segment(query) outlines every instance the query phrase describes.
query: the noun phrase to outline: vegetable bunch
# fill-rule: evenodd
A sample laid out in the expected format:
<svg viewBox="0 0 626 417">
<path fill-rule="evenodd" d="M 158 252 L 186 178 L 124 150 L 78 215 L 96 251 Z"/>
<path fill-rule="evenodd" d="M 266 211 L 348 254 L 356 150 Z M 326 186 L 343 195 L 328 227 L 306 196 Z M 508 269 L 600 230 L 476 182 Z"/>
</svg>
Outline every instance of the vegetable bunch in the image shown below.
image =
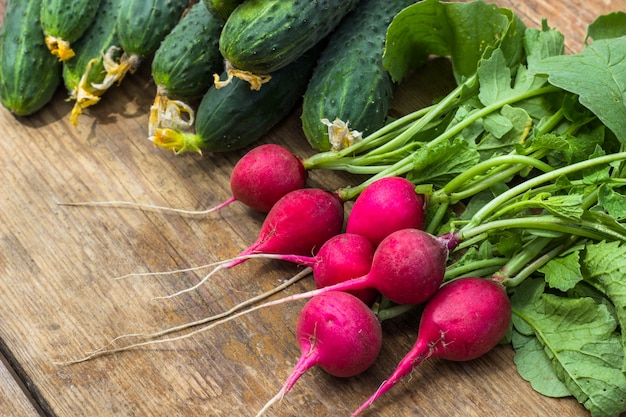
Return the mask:
<svg viewBox="0 0 626 417">
<path fill-rule="evenodd" d="M 296 164 L 297 185 L 283 189 L 269 204 L 259 205 L 241 196 L 264 195 L 263 187 L 274 187 L 274 180 L 254 167 L 255 181 L 238 180 L 232 186 L 235 199 L 268 212 L 258 240 L 234 258 L 221 263 L 189 291 L 222 270 L 232 268 L 251 258 L 265 257 L 299 263 L 314 275 L 316 290 L 249 307 L 267 294 L 222 314 L 155 334 L 123 336 L 80 360 L 137 346 L 174 340 L 163 335 L 200 325 L 187 336 L 261 308 L 309 298 L 297 324 L 297 336 L 303 352 L 293 374 L 260 414 L 291 389 L 300 374 L 316 363 L 336 376 L 354 376 L 373 364 L 381 344 L 380 324 L 418 306 L 423 307 L 415 346 L 386 382 L 353 415 L 365 412 L 372 403 L 425 358 L 435 357 L 458 361 L 475 359 L 501 342 L 513 345 L 520 374 L 539 392 L 552 396 L 574 396 L 595 416 L 617 416 L 626 411 L 626 354 L 625 243 L 626 73 L 621 65 L 626 59 L 626 13 L 600 17 L 589 27 L 586 48 L 576 55 L 564 55 L 563 36 L 545 22 L 540 29 L 527 28 L 514 13 L 483 2 L 455 3 L 425 0 L 397 12 L 387 29 L 382 65 L 396 83 L 433 55 L 450 57 L 457 87 L 430 106 L 393 120 L 365 135 L 350 128 L 347 119 L 322 120 L 336 149 L 314 154 Z M 366 176 L 365 181 L 332 191 L 304 187 L 305 170 L 341 170 Z M 182 125 L 171 118 L 167 129 L 155 128 L 155 142 L 177 151 L 203 148 L 185 142 Z M 344 228 L 344 202 L 355 200 Z M 330 353 L 323 350 L 325 337 L 334 342 Z M 265 166 L 273 171 L 278 163 L 274 157 Z M 259 89 L 270 87 L 272 77 L 268 77 Z M 241 182 L 253 188 L 242 193 Z M 177 115 L 168 106 L 164 114 Z"/>
</svg>

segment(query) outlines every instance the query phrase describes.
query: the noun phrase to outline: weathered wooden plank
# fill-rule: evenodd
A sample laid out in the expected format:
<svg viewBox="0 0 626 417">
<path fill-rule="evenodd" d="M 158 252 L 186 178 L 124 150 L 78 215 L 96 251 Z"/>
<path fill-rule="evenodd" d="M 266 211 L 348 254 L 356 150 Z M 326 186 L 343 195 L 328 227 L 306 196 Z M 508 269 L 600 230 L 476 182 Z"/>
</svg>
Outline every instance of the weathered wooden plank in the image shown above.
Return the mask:
<svg viewBox="0 0 626 417">
<path fill-rule="evenodd" d="M 300 303 L 256 313 L 202 335 L 68 366 L 59 363 L 99 347 L 113 337 L 127 332 L 149 332 L 199 319 L 270 288 L 299 269 L 276 262 L 250 261 L 222 274 L 194 292 L 168 300 L 151 300 L 194 284 L 202 277 L 201 271 L 154 277 L 113 278 L 130 272 L 165 271 L 208 263 L 233 256 L 254 240 L 263 217 L 237 204 L 201 219 L 117 209 L 66 207 L 59 203 L 95 200 L 127 200 L 195 209 L 212 206 L 229 196 L 228 174 L 242 151 L 224 155 L 175 155 L 155 148 L 146 140 L 148 111 L 155 91 L 146 65 L 82 116 L 76 129 L 68 121 L 71 104 L 65 101 L 66 93 L 60 89 L 53 102 L 33 117 L 17 119 L 0 109 L 0 171 L 5 184 L 0 189 L 0 337 L 32 382 L 33 395 L 47 414 L 59 416 L 213 416 L 252 415 L 279 389 L 299 353 L 292 334 Z M 372 414 L 381 416 L 414 415 L 434 416 L 549 415 L 586 416 L 587 412 L 573 399 L 554 400 L 537 395 L 516 373 L 510 347 L 499 347 L 483 358 L 464 364 L 430 361 L 376 405 Z M 411 315 L 387 323 L 382 358 L 363 376 L 339 381 L 315 369 L 268 415 L 347 415 L 380 384 L 415 339 Z M 580 50 L 586 25 L 598 14 L 625 8 L 624 1 L 565 2 L 500 0 L 496 3 L 519 12 L 529 26 L 538 26 L 542 16 L 548 16 L 549 23 L 566 34 L 570 51 Z M 398 114 L 428 103 L 450 82 L 443 59 L 425 70 L 430 72 L 426 87 L 419 72 L 400 89 L 393 111 Z M 301 132 L 296 111 L 263 140 L 285 144 L 303 157 L 311 153 Z M 352 175 L 312 172 L 309 183 L 333 189 L 353 181 Z M 287 292 L 294 293 L 313 286 L 304 281 Z M 19 410 L 21 399 L 7 406 Z"/>
<path fill-rule="evenodd" d="M 36 404 L 31 399 L 27 390 L 16 375 L 6 359 L 2 356 L 0 359 L 0 415 L 5 416 L 37 417 L 41 415 Z"/>
</svg>

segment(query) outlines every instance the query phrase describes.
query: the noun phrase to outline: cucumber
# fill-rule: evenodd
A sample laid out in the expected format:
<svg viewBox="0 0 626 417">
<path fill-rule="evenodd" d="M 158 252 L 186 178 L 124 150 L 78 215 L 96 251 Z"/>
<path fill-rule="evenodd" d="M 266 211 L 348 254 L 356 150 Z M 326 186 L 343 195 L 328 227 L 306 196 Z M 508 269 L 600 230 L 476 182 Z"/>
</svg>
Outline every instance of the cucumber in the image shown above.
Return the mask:
<svg viewBox="0 0 626 417">
<path fill-rule="evenodd" d="M 101 0 L 42 0 L 41 11 L 41 25 L 44 31 L 46 44 L 53 55 L 57 56 L 59 60 L 64 61 L 72 58 L 76 55 L 71 46 L 72 43 L 79 39 L 91 25 L 94 19 Z"/>
<path fill-rule="evenodd" d="M 342 18 L 358 4 L 359 0 L 296 0 L 292 1 L 278 0 L 246 0 L 233 11 L 226 22 L 220 38 L 220 50 L 225 59 L 229 61 L 235 69 L 255 74 L 268 74 L 282 68 L 292 62 L 328 35 L 338 25 Z"/>
<path fill-rule="evenodd" d="M 362 0 L 358 7 L 345 17 L 338 29 L 329 36 L 328 43 L 320 57 L 304 96 L 301 119 L 304 133 L 311 146 L 318 151 L 337 150 L 350 144 L 351 140 L 358 139 L 350 136 L 342 138 L 337 135 L 329 135 L 329 123 L 341 132 L 347 127 L 365 135 L 383 126 L 386 120 L 393 93 L 393 83 L 387 71 L 383 69 L 382 61 L 387 27 L 395 15 L 404 8 L 415 2 L 415 0 Z"/>
<path fill-rule="evenodd" d="M 106 75 L 104 81 L 95 86 L 99 89 L 106 90 L 116 83 L 121 83 L 126 74 L 135 72 L 144 59 L 155 52 L 164 38 L 180 20 L 181 16 L 188 6 L 188 0 L 126 0 L 121 3 L 117 26 L 119 41 L 119 47 L 124 52 L 118 63 L 113 57 L 105 61 Z M 107 55 L 117 53 L 117 47 L 107 50 Z"/>
<path fill-rule="evenodd" d="M 189 6 L 188 0 L 125 0 L 122 4 L 118 21 L 118 29 L 121 47 L 126 55 L 136 55 L 143 58 L 155 52 L 163 39 L 178 23 L 183 13 Z"/>
<path fill-rule="evenodd" d="M 219 89 L 212 85 L 203 97 L 196 113 L 195 133 L 186 133 L 173 129 L 157 129 L 153 142 L 158 146 L 179 153 L 190 151 L 200 152 L 204 150 L 215 152 L 232 151 L 246 147 L 259 139 L 292 111 L 301 98 L 319 53 L 319 48 L 315 47 L 301 56 L 298 60 L 272 74 L 272 79 L 260 90 L 253 90 L 245 80 L 234 79 L 228 88 Z"/>
<path fill-rule="evenodd" d="M 104 81 L 105 74 L 105 53 L 113 46 L 119 43 L 117 32 L 117 20 L 121 3 L 126 0 L 102 0 L 95 17 L 92 25 L 74 45 L 76 55 L 73 59 L 63 62 L 63 78 L 65 86 L 75 103 L 70 116 L 70 120 L 73 125 L 77 125 L 78 118 L 84 109 L 97 103 L 105 91 L 93 86 Z M 113 59 L 109 53 L 108 59 Z"/>
<path fill-rule="evenodd" d="M 6 4 L 2 27 L 0 29 L 0 102 L 12 113 L 19 116 L 25 116 L 35 113 L 50 101 L 60 82 L 61 64 L 49 51 L 45 44 L 43 32 L 39 23 L 41 4 L 41 0 L 9 0 Z"/>
<path fill-rule="evenodd" d="M 242 0 L 202 0 L 206 7 L 212 15 L 225 21 L 236 7 L 244 1 Z"/>
<path fill-rule="evenodd" d="M 223 21 L 211 13 L 202 2 L 195 4 L 164 39 L 155 53 L 152 62 L 152 76 L 157 88 L 156 96 L 150 112 L 149 125 L 149 136 L 152 137 L 157 128 L 170 127 L 181 129 L 192 128 L 194 120 L 194 111 L 188 101 L 201 98 L 213 82 L 212 74 L 222 71 L 223 61 L 218 45 L 220 33 L 223 26 Z"/>
</svg>

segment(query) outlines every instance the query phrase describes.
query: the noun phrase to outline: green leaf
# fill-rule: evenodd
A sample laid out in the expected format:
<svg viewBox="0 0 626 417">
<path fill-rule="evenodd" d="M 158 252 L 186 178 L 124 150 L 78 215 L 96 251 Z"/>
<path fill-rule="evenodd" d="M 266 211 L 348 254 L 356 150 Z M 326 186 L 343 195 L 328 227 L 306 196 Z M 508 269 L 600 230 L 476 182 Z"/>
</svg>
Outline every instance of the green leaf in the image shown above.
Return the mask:
<svg viewBox="0 0 626 417">
<path fill-rule="evenodd" d="M 601 206 L 613 217 L 617 219 L 626 219 L 626 197 L 620 189 L 623 186 L 619 186 L 608 184 L 602 184 L 599 188 L 598 201 Z"/>
<path fill-rule="evenodd" d="M 574 251 L 566 255 L 551 260 L 537 271 L 544 274 L 546 282 L 551 288 L 555 288 L 561 291 L 568 291 L 575 287 L 577 283 L 583 280 L 583 277 L 580 268 L 580 257 L 579 251 Z"/>
<path fill-rule="evenodd" d="M 596 40 L 581 52 L 577 54 L 548 57 L 534 64 L 530 68 L 534 73 L 547 74 L 550 83 L 558 87 L 578 95 L 581 103 L 595 114 L 616 136 L 622 145 L 626 143 L 626 35 L 622 37 Z"/>
<path fill-rule="evenodd" d="M 618 322 L 615 307 L 607 297 L 600 291 L 585 281 L 581 281 L 573 288 L 567 291 L 567 297 L 573 298 L 588 297 L 594 299 L 596 303 L 600 304 L 605 305 L 610 313 L 614 318 Z M 580 248 L 584 247 L 583 243 Z"/>
<path fill-rule="evenodd" d="M 530 328 L 543 349 L 554 370 L 534 377 L 534 382 L 539 378 L 551 378 L 555 375 L 567 388 L 591 413 L 593 417 L 609 416 L 616 417 L 626 410 L 626 375 L 621 371 L 624 355 L 620 337 L 616 330 L 617 325 L 613 317 L 605 306 L 597 303 L 591 298 L 569 298 L 543 292 L 545 283 L 540 279 L 528 279 L 517 287 L 511 299 L 513 310 L 513 322 L 516 329 L 527 336 Z M 536 362 L 536 356 L 527 353 L 518 359 L 523 370 L 534 365 L 540 367 L 546 362 L 543 358 Z"/>
<path fill-rule="evenodd" d="M 582 206 L 582 196 L 579 194 L 555 195 L 546 195 L 540 194 L 532 198 L 530 201 L 535 207 L 544 209 L 554 215 L 574 220 L 581 218 L 584 213 Z"/>
<path fill-rule="evenodd" d="M 550 133 L 537 135 L 533 137 L 529 151 L 544 150 L 551 150 L 546 159 L 553 168 L 557 168 L 579 162 L 588 160 L 589 158 L 603 142 L 604 136 L 604 127 L 600 126 L 590 131 L 582 132 L 575 136 L 567 134 L 562 134 Z"/>
<path fill-rule="evenodd" d="M 483 125 L 486 131 L 490 133 L 494 138 L 499 139 L 501 138 L 513 128 L 513 125 L 511 121 L 501 114 L 497 113 L 492 113 L 483 119 Z"/>
<path fill-rule="evenodd" d="M 610 179 L 610 175 L 611 167 L 607 165 L 601 165 L 603 164 L 593 167 L 582 170 L 584 182 L 587 184 L 601 184 Z M 587 159 L 591 159 L 602 156 L 606 154 L 604 150 L 600 146 L 596 146 L 594 152 L 590 154 Z"/>
<path fill-rule="evenodd" d="M 499 101 L 511 95 L 512 88 L 511 85 L 511 69 L 506 66 L 506 62 L 503 54 L 501 50 L 495 50 L 489 58 L 482 61 L 480 66 L 477 71 L 480 87 L 479 98 L 482 104 L 486 106 Z"/>
<path fill-rule="evenodd" d="M 597 17 L 596 20 L 589 25 L 587 31 L 587 37 L 585 41 L 588 45 L 590 39 L 596 40 L 612 38 L 623 36 L 626 36 L 626 12 L 619 11 Z"/>
<path fill-rule="evenodd" d="M 602 242 L 595 244 L 588 244 L 582 264 L 585 271 L 584 280 L 604 293 L 612 302 L 615 307 L 617 317 L 622 329 L 626 329 L 626 281 L 624 278 L 626 275 L 626 245 L 619 242 Z M 626 330 L 622 334 L 622 342 L 626 347 Z M 626 371 L 626 362 L 622 364 L 622 370 Z"/>
<path fill-rule="evenodd" d="M 414 154 L 414 163 L 415 169 L 407 174 L 407 178 L 411 181 L 416 184 L 424 183 L 433 184 L 437 187 L 442 187 L 455 176 L 474 166 L 479 161 L 480 157 L 478 153 L 471 144 L 462 139 L 455 139 L 452 143 L 445 141 L 434 146 L 425 146 L 417 150 Z"/>
<path fill-rule="evenodd" d="M 406 8 L 396 15 L 388 28 L 383 63 L 395 81 L 402 80 L 408 71 L 424 63 L 429 55 L 450 56 L 457 82 L 475 74 L 479 60 L 488 52 L 502 43 L 506 33 L 510 32 L 510 41 L 506 38 L 508 55 L 520 60 L 521 39 L 517 40 L 519 29 L 523 24 L 515 15 L 500 9 L 494 4 L 488 4 L 482 1 L 463 2 L 445 2 L 434 0 L 424 0 Z"/>
<path fill-rule="evenodd" d="M 524 109 L 505 105 L 499 113 L 492 114 L 483 121 L 485 128 L 489 134 L 485 135 L 478 140 L 477 146 L 483 160 L 493 156 L 497 153 L 508 153 L 514 150 L 515 146 L 524 142 L 532 125 L 532 119 Z M 499 120 L 499 125 L 494 127 L 491 123 Z"/>
<path fill-rule="evenodd" d="M 537 338 L 524 335 L 518 332 L 514 331 L 512 335 L 512 344 L 515 351 L 514 362 L 521 377 L 525 380 L 529 382 L 534 390 L 546 396 L 555 398 L 572 396 L 572 394 L 564 383 L 559 380 L 551 361 Z"/>
<path fill-rule="evenodd" d="M 583 213 L 582 218 L 584 220 L 589 224 L 593 223 L 595 227 L 595 230 L 600 231 L 606 235 L 611 237 L 611 241 L 626 241 L 626 225 L 619 222 L 612 216 L 604 212 L 597 210 L 588 210 Z"/>
<path fill-rule="evenodd" d="M 528 28 L 525 33 L 524 40 L 528 64 L 531 65 L 547 57 L 561 55 L 564 53 L 564 38 L 563 34 L 553 29 L 548 28 L 545 18 L 542 22 L 542 29 Z"/>
</svg>

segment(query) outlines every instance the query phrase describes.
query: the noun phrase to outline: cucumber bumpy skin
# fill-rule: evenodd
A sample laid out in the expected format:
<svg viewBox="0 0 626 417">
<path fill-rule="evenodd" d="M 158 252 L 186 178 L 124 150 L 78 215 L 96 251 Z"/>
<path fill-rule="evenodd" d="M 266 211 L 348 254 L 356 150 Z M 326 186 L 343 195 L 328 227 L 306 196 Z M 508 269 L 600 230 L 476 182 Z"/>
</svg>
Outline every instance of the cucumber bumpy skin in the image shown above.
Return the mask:
<svg viewBox="0 0 626 417">
<path fill-rule="evenodd" d="M 246 0 L 233 11 L 226 22 L 220 38 L 220 51 L 232 68 L 226 81 L 227 83 L 233 76 L 246 79 L 270 74 L 298 59 L 303 53 L 315 45 L 335 29 L 343 17 L 359 4 L 359 0 L 296 0 L 292 1 L 278 0 Z M 259 82 L 268 81 L 266 77 Z"/>
<path fill-rule="evenodd" d="M 246 147 L 259 139 L 273 127 L 290 113 L 301 98 L 303 94 L 321 48 L 315 47 L 305 53 L 296 61 L 274 73 L 270 82 L 260 90 L 253 90 L 246 81 L 235 79 L 228 88 L 219 89 L 214 86 L 210 87 L 201 102 L 196 113 L 195 134 L 181 132 L 174 129 L 157 129 L 153 142 L 158 146 L 178 153 L 187 152 L 200 152 L 204 150 L 212 152 L 223 152 L 236 150 Z"/>
<path fill-rule="evenodd" d="M 120 45 L 111 48 L 106 52 L 104 62 L 106 73 L 103 82 L 95 86 L 101 90 L 107 90 L 115 83 L 120 84 L 128 73 L 134 73 L 145 58 L 155 52 L 164 38 L 178 23 L 183 13 L 188 8 L 188 0 L 124 0 L 120 6 L 117 25 L 117 29 Z M 122 55 L 119 61 L 114 57 L 121 49 Z"/>
<path fill-rule="evenodd" d="M 162 128 L 174 128 L 187 131 L 193 128 L 195 111 L 187 101 L 201 98 L 211 85 L 213 73 L 222 71 L 223 59 L 219 51 L 218 42 L 223 23 L 219 17 L 215 17 L 206 7 L 202 1 L 195 4 L 164 39 L 155 53 L 152 62 L 152 76 L 157 88 L 156 96 L 150 111 L 149 124 L 149 138 L 152 139 L 156 130 Z"/>
<path fill-rule="evenodd" d="M 61 63 L 49 51 L 45 44 L 43 32 L 39 23 L 41 0 L 9 0 L 6 4 L 5 12 L 0 30 L 0 102 L 12 113 L 19 116 L 25 116 L 35 113 L 51 100 L 61 80 Z"/>
<path fill-rule="evenodd" d="M 110 48 L 118 43 L 116 24 L 120 5 L 124 0 L 102 0 L 93 24 L 74 45 L 75 57 L 68 61 L 63 61 L 63 79 L 70 96 L 75 102 L 70 118 L 72 124 L 77 126 L 78 118 L 84 109 L 98 103 L 105 91 L 97 88 L 96 85 L 104 80 L 105 73 L 104 66 L 104 55 Z"/>
<path fill-rule="evenodd" d="M 70 59 L 76 55 L 71 46 L 72 43 L 79 39 L 92 24 L 99 6 L 101 0 L 42 0 L 41 11 L 41 25 L 44 31 L 46 44 L 53 55 L 57 56 L 59 60 L 64 61 Z"/>
<path fill-rule="evenodd" d="M 338 150 L 349 145 L 355 140 L 382 127 L 386 121 L 393 94 L 393 83 L 389 74 L 383 67 L 382 59 L 387 28 L 394 16 L 404 8 L 414 3 L 416 0 L 361 0 L 359 6 L 344 18 L 337 30 L 330 35 L 327 47 L 322 53 L 313 74 L 303 100 L 302 123 L 304 133 L 311 146 L 318 151 Z"/>
<path fill-rule="evenodd" d="M 202 0 L 206 7 L 212 15 L 225 21 L 227 20 L 230 15 L 234 10 L 237 6 L 243 2 L 243 0 Z"/>
</svg>

